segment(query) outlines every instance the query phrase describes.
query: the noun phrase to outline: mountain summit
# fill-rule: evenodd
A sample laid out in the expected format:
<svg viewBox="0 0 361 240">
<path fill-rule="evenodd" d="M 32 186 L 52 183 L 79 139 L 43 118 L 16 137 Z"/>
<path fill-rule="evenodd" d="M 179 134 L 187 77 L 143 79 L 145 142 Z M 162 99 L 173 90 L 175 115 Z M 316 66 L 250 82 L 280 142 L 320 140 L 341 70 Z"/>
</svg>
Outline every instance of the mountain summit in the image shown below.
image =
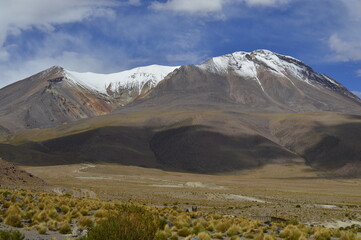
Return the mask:
<svg viewBox="0 0 361 240">
<path fill-rule="evenodd" d="M 313 69 L 302 62 L 301 61 L 289 56 L 285 56 L 266 50 L 256 50 L 250 53 L 244 52 L 235 52 L 235 53 L 209 59 L 198 67 L 217 73 L 227 73 L 228 71 L 232 71 L 242 77 L 255 80 L 263 91 L 265 90 L 259 77 L 262 71 L 269 71 L 269 73 L 282 78 L 288 79 L 291 84 L 295 86 L 294 81 L 302 81 L 317 88 L 318 87 L 322 87 L 342 93 L 353 98 L 355 98 L 354 94 L 349 94 L 344 87 L 333 79 L 323 74 L 316 73 Z"/>
<path fill-rule="evenodd" d="M 239 109 L 254 112 L 312 112 L 325 111 L 357 114 L 361 113 L 361 100 L 335 80 L 323 74 L 316 73 L 313 69 L 300 61 L 291 57 L 281 55 L 265 50 L 257 50 L 249 53 L 240 52 L 212 58 L 197 66 L 184 66 L 173 72 L 170 78 L 163 82 L 150 93 L 153 103 L 161 104 L 163 102 L 171 103 L 182 106 L 201 105 L 210 107 L 215 106 L 229 107 L 231 109 Z"/>
</svg>

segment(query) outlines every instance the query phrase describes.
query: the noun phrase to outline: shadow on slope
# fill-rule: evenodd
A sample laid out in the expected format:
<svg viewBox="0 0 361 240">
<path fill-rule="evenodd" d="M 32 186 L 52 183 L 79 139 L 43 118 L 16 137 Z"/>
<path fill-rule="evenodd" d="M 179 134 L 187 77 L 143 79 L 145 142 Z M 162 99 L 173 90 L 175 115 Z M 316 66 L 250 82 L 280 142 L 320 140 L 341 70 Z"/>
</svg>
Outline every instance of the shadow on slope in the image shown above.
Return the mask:
<svg viewBox="0 0 361 240">
<path fill-rule="evenodd" d="M 259 135 L 240 134 L 236 136 L 224 135 L 204 126 L 188 126 L 157 131 L 149 128 L 123 127 L 105 127 L 86 132 L 37 143 L 28 143 L 20 146 L 0 145 L 0 154 L 17 163 L 25 165 L 48 165 L 71 164 L 89 162 L 103 162 L 154 168 L 183 172 L 216 173 L 258 167 L 276 161 L 289 161 L 297 157 L 286 149 Z"/>
<path fill-rule="evenodd" d="M 179 128 L 171 129 L 157 133 L 153 137 L 150 142 L 150 146 L 154 153 L 158 162 L 172 169 L 180 169 L 192 172 L 211 173 L 224 172 L 250 168 L 256 168 L 268 163 L 278 160 L 283 160 L 287 159 L 289 161 L 297 157 L 292 153 L 287 151 L 278 145 L 267 139 L 259 135 L 254 135 L 230 136 L 215 132 L 211 129 L 203 126 L 189 126 Z"/>
<path fill-rule="evenodd" d="M 361 123 L 348 123 L 330 127 L 328 126 L 320 125 L 313 129 L 313 132 L 321 135 L 320 141 L 305 150 L 302 154 L 305 158 L 307 164 L 333 169 L 340 169 L 348 164 L 361 164 Z M 361 169 L 358 173 L 361 174 Z"/>
<path fill-rule="evenodd" d="M 341 175 L 346 177 L 361 176 L 361 171 L 359 167 L 361 164 L 361 121 L 358 121 L 358 116 L 351 116 L 348 122 L 347 118 L 343 123 L 331 124 L 326 122 L 314 121 L 310 121 L 306 119 L 295 119 L 283 121 L 276 128 L 275 136 L 279 139 L 280 144 L 298 154 L 306 160 L 306 164 L 317 168 L 329 171 L 336 175 Z"/>
</svg>

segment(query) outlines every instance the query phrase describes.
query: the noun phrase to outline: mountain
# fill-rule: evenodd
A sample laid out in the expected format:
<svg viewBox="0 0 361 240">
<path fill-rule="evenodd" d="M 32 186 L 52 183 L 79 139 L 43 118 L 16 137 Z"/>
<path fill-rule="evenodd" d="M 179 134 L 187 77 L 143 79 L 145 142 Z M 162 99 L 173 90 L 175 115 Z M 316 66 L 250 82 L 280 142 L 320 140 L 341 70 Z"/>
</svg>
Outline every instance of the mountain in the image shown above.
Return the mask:
<svg viewBox="0 0 361 240">
<path fill-rule="evenodd" d="M 152 66 L 141 67 L 117 73 L 110 74 L 82 73 L 66 70 L 65 71 L 67 79 L 71 80 L 76 84 L 90 90 L 110 96 L 115 100 L 122 105 L 125 105 L 138 97 L 144 95 L 152 89 L 171 72 L 172 72 L 179 67 L 174 67 L 155 65 L 150 65 Z"/>
<path fill-rule="evenodd" d="M 316 112 L 323 111 L 361 114 L 361 100 L 335 80 L 325 75 L 314 72 L 312 68 L 293 58 L 281 55 L 265 50 L 257 50 L 250 53 L 238 52 L 219 57 L 212 58 L 198 66 L 184 66 L 173 72 L 171 78 L 163 82 L 149 94 L 149 98 L 145 99 L 146 102 L 157 105 L 163 102 L 173 103 L 181 107 L 188 106 L 202 105 L 212 108 L 216 106 L 223 108 L 227 107 L 231 110 L 236 108 L 243 111 L 258 112 Z"/>
<path fill-rule="evenodd" d="M 117 78 L 109 77 L 102 84 L 96 85 L 92 82 L 99 77 L 94 74 L 79 74 L 66 70 L 64 82 L 93 93 L 102 98 L 109 99 L 112 113 L 82 119 L 46 129 L 33 129 L 6 134 L 0 137 L 0 156 L 15 162 L 28 165 L 46 165 L 91 162 L 107 162 L 180 171 L 206 173 L 226 172 L 243 169 L 255 168 L 271 163 L 289 163 L 306 164 L 334 175 L 351 176 L 360 176 L 361 172 L 357 170 L 361 162 L 361 100 L 335 80 L 325 75 L 317 73 L 310 67 L 296 59 L 264 50 L 257 50 L 249 53 L 239 52 L 213 58 L 199 65 L 182 66 L 160 77 L 148 84 L 139 83 L 125 84 L 129 79 L 115 84 Z M 124 97 L 124 85 L 128 89 L 135 89 L 135 97 Z M 140 86 L 151 86 L 143 91 Z M 123 99 L 118 101 L 116 96 Z M 122 101 L 127 98 L 126 104 Z"/>
<path fill-rule="evenodd" d="M 125 104 L 141 95 L 146 93 L 151 89 L 170 72 L 176 68 L 153 65 L 148 67 L 134 69 L 114 74 L 109 74 L 79 73 L 67 70 L 56 66 L 34 75 L 28 78 L 10 85 L 0 90 L 0 135 L 18 131 L 25 129 L 54 127 L 55 126 L 86 118 L 107 114 L 111 112 L 117 107 Z"/>
</svg>

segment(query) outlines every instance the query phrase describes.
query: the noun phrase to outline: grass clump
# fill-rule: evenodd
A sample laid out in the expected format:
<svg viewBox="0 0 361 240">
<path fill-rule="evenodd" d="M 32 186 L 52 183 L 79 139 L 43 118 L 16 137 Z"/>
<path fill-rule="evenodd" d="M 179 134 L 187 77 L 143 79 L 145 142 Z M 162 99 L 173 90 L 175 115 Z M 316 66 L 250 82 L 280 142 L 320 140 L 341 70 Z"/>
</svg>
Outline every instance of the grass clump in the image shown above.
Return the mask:
<svg viewBox="0 0 361 240">
<path fill-rule="evenodd" d="M 24 239 L 24 235 L 20 232 L 16 230 L 0 230 L 0 240 L 22 240 Z"/>
<path fill-rule="evenodd" d="M 351 232 L 343 232 L 341 235 L 340 239 L 343 240 L 355 240 L 357 239 L 357 235 L 355 233 Z"/>
<path fill-rule="evenodd" d="M 83 229 L 87 228 L 91 228 L 95 225 L 94 224 L 93 220 L 89 217 L 81 217 L 79 221 L 79 226 Z"/>
<path fill-rule="evenodd" d="M 331 234 L 329 230 L 328 229 L 320 228 L 318 230 L 317 228 L 315 232 L 314 233 L 313 238 L 317 240 L 330 240 L 331 238 Z"/>
<path fill-rule="evenodd" d="M 302 236 L 302 232 L 297 228 L 298 227 L 293 225 L 289 225 L 280 233 L 280 237 L 285 239 L 288 240 L 297 240 Z"/>
<path fill-rule="evenodd" d="M 185 227 L 179 230 L 177 231 L 179 232 L 177 232 L 179 236 L 184 237 L 186 237 L 191 234 L 191 231 L 187 228 Z"/>
<path fill-rule="evenodd" d="M 108 219 L 103 221 L 93 228 L 83 240 L 120 240 L 118 239 L 127 240 L 152 240 L 156 239 L 156 234 L 160 227 L 160 222 L 159 218 L 155 216 L 144 208 L 133 205 L 125 205 L 120 208 L 118 214 L 114 216 L 109 217 Z"/>
<path fill-rule="evenodd" d="M 21 216 L 19 215 L 10 215 L 5 218 L 4 223 L 11 226 L 20 228 L 24 226 L 23 225 L 21 221 Z"/>
<path fill-rule="evenodd" d="M 37 227 L 39 228 L 37 229 L 39 234 L 43 234 L 42 235 L 46 234 L 47 230 L 48 230 L 46 226 L 45 225 L 41 225 Z"/>
<path fill-rule="evenodd" d="M 163 229 L 162 231 L 158 231 L 155 236 L 155 239 L 160 240 L 167 240 L 171 235 L 165 231 Z"/>
<path fill-rule="evenodd" d="M 65 222 L 60 226 L 59 231 L 61 234 L 67 234 L 71 233 L 71 228 L 69 224 L 70 223 Z"/>
<path fill-rule="evenodd" d="M 224 233 L 231 227 L 232 223 L 229 221 L 220 221 L 217 225 L 216 223 L 215 230 L 218 232 Z"/>
<path fill-rule="evenodd" d="M 210 235 L 206 232 L 201 232 L 196 236 L 201 240 L 211 240 L 211 239 Z"/>
<path fill-rule="evenodd" d="M 231 237 L 232 236 L 236 235 L 240 233 L 240 228 L 236 225 L 232 225 L 231 228 L 230 226 L 226 232 L 227 236 Z"/>
</svg>

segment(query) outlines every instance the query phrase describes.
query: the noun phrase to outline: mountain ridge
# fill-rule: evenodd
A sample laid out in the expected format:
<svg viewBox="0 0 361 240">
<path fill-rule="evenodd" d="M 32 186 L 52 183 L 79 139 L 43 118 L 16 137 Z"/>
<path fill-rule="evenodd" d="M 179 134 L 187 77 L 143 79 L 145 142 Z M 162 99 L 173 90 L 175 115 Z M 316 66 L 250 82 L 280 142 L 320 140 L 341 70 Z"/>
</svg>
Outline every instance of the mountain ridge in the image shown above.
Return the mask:
<svg viewBox="0 0 361 240">
<path fill-rule="evenodd" d="M 142 92 L 136 87 L 133 95 L 119 96 L 120 100 L 107 94 L 88 88 L 82 84 L 78 85 L 59 68 L 52 69 L 9 87 L 13 90 L 21 87 L 23 91 L 11 106 L 5 104 L 4 99 L 11 99 L 11 91 L 0 90 L 0 129 L 5 129 L 0 137 L 0 157 L 26 165 L 49 165 L 91 162 L 106 162 L 179 171 L 207 173 L 229 172 L 235 170 L 254 168 L 273 163 L 301 163 L 309 166 L 345 176 L 361 174 L 352 168 L 359 166 L 361 153 L 359 147 L 361 140 L 361 101 L 340 84 L 327 76 L 314 72 L 312 68 L 293 58 L 262 50 L 249 53 L 240 52 L 211 59 L 202 64 L 182 66 L 169 73 L 152 88 Z M 21 129 L 21 110 L 28 106 L 33 107 L 40 106 L 52 114 L 60 112 L 57 122 L 31 125 L 27 130 Z M 40 117 L 38 121 L 46 119 L 47 113 L 36 108 L 28 113 L 33 115 L 38 111 Z M 18 124 L 18 129 L 9 129 L 6 124 Z M 108 112 L 101 113 L 101 106 L 108 107 Z M 72 114 L 78 114 L 84 118 L 70 118 Z M 68 113 L 64 107 L 74 106 Z M 16 110 L 7 115 L 5 110 Z M 86 93 L 87 98 L 81 98 Z M 54 107 L 49 109 L 49 103 Z"/>
</svg>

